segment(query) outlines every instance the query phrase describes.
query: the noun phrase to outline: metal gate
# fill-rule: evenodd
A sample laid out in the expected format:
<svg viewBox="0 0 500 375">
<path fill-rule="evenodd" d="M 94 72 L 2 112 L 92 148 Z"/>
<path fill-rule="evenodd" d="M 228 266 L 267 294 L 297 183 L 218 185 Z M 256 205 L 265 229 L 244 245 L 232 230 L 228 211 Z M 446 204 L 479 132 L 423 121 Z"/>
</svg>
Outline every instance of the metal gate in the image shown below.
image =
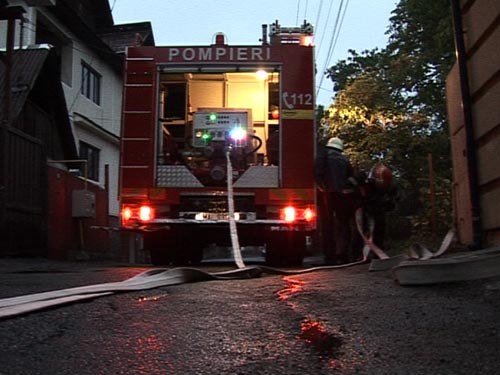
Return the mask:
<svg viewBox="0 0 500 375">
<path fill-rule="evenodd" d="M 0 256 L 45 256 L 47 252 L 47 174 L 46 157 L 42 141 L 12 127 L 7 127 L 3 133 L 5 137 L 3 154 L 4 183 L 0 191 Z"/>
</svg>

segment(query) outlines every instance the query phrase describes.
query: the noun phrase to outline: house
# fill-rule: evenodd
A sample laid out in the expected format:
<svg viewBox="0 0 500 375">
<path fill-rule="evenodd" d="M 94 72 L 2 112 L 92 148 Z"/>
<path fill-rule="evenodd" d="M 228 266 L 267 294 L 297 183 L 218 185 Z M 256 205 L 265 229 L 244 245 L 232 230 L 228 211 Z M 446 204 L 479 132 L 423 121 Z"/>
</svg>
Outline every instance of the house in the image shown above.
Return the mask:
<svg viewBox="0 0 500 375">
<path fill-rule="evenodd" d="M 455 212 L 455 224 L 460 242 L 475 248 L 486 247 L 500 244 L 500 170 L 497 159 L 500 146 L 500 2 L 496 0 L 452 0 L 457 56 L 457 61 L 447 79 L 447 96 L 453 163 L 453 193 Z"/>
<path fill-rule="evenodd" d="M 70 126 L 63 89 L 59 79 L 60 75 L 58 59 L 49 45 L 40 45 L 16 51 L 12 57 L 10 73 L 7 68 L 5 52 L 0 55 L 0 102 L 3 108 L 0 113 L 1 127 L 0 149 L 3 155 L 0 175 L 0 255 L 32 255 L 43 256 L 48 255 L 48 218 L 47 183 L 48 175 L 47 160 L 69 160 L 77 158 L 76 144 Z M 11 89 L 10 99 L 4 94 L 8 91 L 3 89 L 9 80 Z"/>
<path fill-rule="evenodd" d="M 74 139 L 76 154 L 69 159 L 67 154 L 63 163 L 53 163 L 62 159 L 58 157 L 48 163 L 52 166 L 58 165 L 68 170 L 79 170 L 80 178 L 89 186 L 106 191 L 107 220 L 104 225 L 84 225 L 81 231 L 89 238 L 100 237 L 103 231 L 107 231 L 105 243 L 100 250 L 93 249 L 87 240 L 87 246 L 80 245 L 81 250 L 84 246 L 88 256 L 94 255 L 101 258 L 114 258 L 121 253 L 121 239 L 118 231 L 119 217 L 118 186 L 119 142 L 121 121 L 122 75 L 125 46 L 140 43 L 147 45 L 155 45 L 151 26 L 148 22 L 126 25 L 114 25 L 108 0 L 3 0 L 0 7 L 23 7 L 23 16 L 15 20 L 14 27 L 13 47 L 15 51 L 37 45 L 50 45 L 60 70 L 58 79 L 61 83 L 65 99 L 69 123 L 69 131 Z M 8 32 L 8 21 L 0 21 L 0 47 L 5 49 Z M 56 252 L 58 257 L 68 257 L 62 249 L 66 246 L 66 240 L 58 239 L 59 248 Z M 53 98 L 52 90 L 45 93 L 47 98 Z M 47 191 L 49 199 L 54 196 L 54 192 Z M 65 189 L 65 194 L 69 194 L 69 190 Z"/>
</svg>

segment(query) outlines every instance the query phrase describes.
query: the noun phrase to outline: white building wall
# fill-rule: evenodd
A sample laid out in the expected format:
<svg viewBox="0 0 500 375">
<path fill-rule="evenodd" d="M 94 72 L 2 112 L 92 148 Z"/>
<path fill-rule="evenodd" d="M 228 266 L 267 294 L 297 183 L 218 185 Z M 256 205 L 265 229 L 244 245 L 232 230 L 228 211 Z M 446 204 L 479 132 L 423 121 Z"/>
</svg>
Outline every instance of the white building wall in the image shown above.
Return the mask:
<svg viewBox="0 0 500 375">
<path fill-rule="evenodd" d="M 118 190 L 119 154 L 120 150 L 119 141 L 121 122 L 122 78 L 103 60 L 72 34 L 69 30 L 42 7 L 28 7 L 24 1 L 10 1 L 10 5 L 22 5 L 26 10 L 23 27 L 16 21 L 15 46 L 24 45 L 31 45 L 35 43 L 37 16 L 43 17 L 44 22 L 50 22 L 57 32 L 70 42 L 63 52 L 63 88 L 76 142 L 83 141 L 99 149 L 100 153 L 99 180 L 98 184 L 104 186 L 105 180 L 105 165 L 109 165 L 109 214 L 114 217 L 119 215 Z M 101 75 L 101 101 L 99 106 L 80 93 L 82 60 Z M 0 35 L 7 36 L 7 21 L 0 21 Z M 0 37 L 0 47 L 5 49 L 6 37 Z"/>
<path fill-rule="evenodd" d="M 35 43 L 35 33 L 36 17 L 37 7 L 31 7 L 27 5 L 25 1 L 19 0 L 9 0 L 9 6 L 22 6 L 26 12 L 23 14 L 24 18 L 21 28 L 21 21 L 19 20 L 16 21 L 15 30 L 15 46 L 24 45 L 31 45 Z M 0 21 L 0 36 L 7 36 L 7 21 Z M 0 46 L 5 49 L 6 42 L 6 38 L 2 37 L 0 40 Z"/>
<path fill-rule="evenodd" d="M 120 146 L 119 142 L 121 118 L 121 112 L 122 78 L 115 73 L 108 65 L 103 63 L 95 54 L 80 43 L 75 41 L 73 49 L 73 59 L 72 86 L 63 84 L 68 108 L 77 141 L 83 141 L 99 149 L 100 151 L 99 183 L 104 185 L 105 165 L 109 165 L 109 203 L 110 215 L 117 216 L 119 212 L 119 205 L 117 200 L 118 192 L 118 179 Z M 81 81 L 81 68 L 82 60 L 101 75 L 101 104 L 98 105 L 80 93 Z"/>
<path fill-rule="evenodd" d="M 99 178 L 98 184 L 102 187 L 104 187 L 105 179 L 105 173 L 106 165 L 108 165 L 109 181 L 109 207 L 110 215 L 117 216 L 119 212 L 118 191 L 118 177 L 119 155 L 119 144 L 108 136 L 104 136 L 97 134 L 94 130 L 83 123 L 79 123 L 75 128 L 76 132 L 76 136 L 78 140 L 92 145 L 100 150 L 100 155 Z"/>
</svg>

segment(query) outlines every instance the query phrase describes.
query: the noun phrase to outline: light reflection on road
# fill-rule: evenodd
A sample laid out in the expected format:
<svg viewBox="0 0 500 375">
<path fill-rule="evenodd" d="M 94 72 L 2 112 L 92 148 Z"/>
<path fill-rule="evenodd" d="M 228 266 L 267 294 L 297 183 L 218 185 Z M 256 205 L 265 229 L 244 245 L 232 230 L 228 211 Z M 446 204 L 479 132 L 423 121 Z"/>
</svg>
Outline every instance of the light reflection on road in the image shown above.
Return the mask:
<svg viewBox="0 0 500 375">
<path fill-rule="evenodd" d="M 329 369 L 341 370 L 345 370 L 345 364 L 338 358 L 342 356 L 341 348 L 343 344 L 342 334 L 335 332 L 330 332 L 324 323 L 316 319 L 304 318 L 301 323 L 300 329 L 300 333 L 297 337 L 297 339 L 305 342 L 315 351 L 320 361 L 327 361 Z M 287 285 L 283 288 L 276 292 L 279 301 L 285 301 L 288 306 L 299 314 L 298 301 L 290 301 L 290 297 L 295 296 L 303 292 L 308 283 L 286 275 L 283 280 Z"/>
</svg>

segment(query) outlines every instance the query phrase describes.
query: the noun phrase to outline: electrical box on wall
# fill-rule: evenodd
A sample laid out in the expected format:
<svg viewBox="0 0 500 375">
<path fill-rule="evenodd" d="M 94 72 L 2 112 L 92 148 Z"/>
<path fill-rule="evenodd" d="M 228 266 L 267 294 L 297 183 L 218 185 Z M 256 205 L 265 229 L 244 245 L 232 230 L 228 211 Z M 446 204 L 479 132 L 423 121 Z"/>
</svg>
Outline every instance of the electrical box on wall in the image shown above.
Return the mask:
<svg viewBox="0 0 500 375">
<path fill-rule="evenodd" d="M 72 195 L 72 217 L 79 218 L 95 218 L 96 214 L 96 210 L 95 203 L 96 205 L 95 193 L 88 190 L 73 190 Z"/>
</svg>

